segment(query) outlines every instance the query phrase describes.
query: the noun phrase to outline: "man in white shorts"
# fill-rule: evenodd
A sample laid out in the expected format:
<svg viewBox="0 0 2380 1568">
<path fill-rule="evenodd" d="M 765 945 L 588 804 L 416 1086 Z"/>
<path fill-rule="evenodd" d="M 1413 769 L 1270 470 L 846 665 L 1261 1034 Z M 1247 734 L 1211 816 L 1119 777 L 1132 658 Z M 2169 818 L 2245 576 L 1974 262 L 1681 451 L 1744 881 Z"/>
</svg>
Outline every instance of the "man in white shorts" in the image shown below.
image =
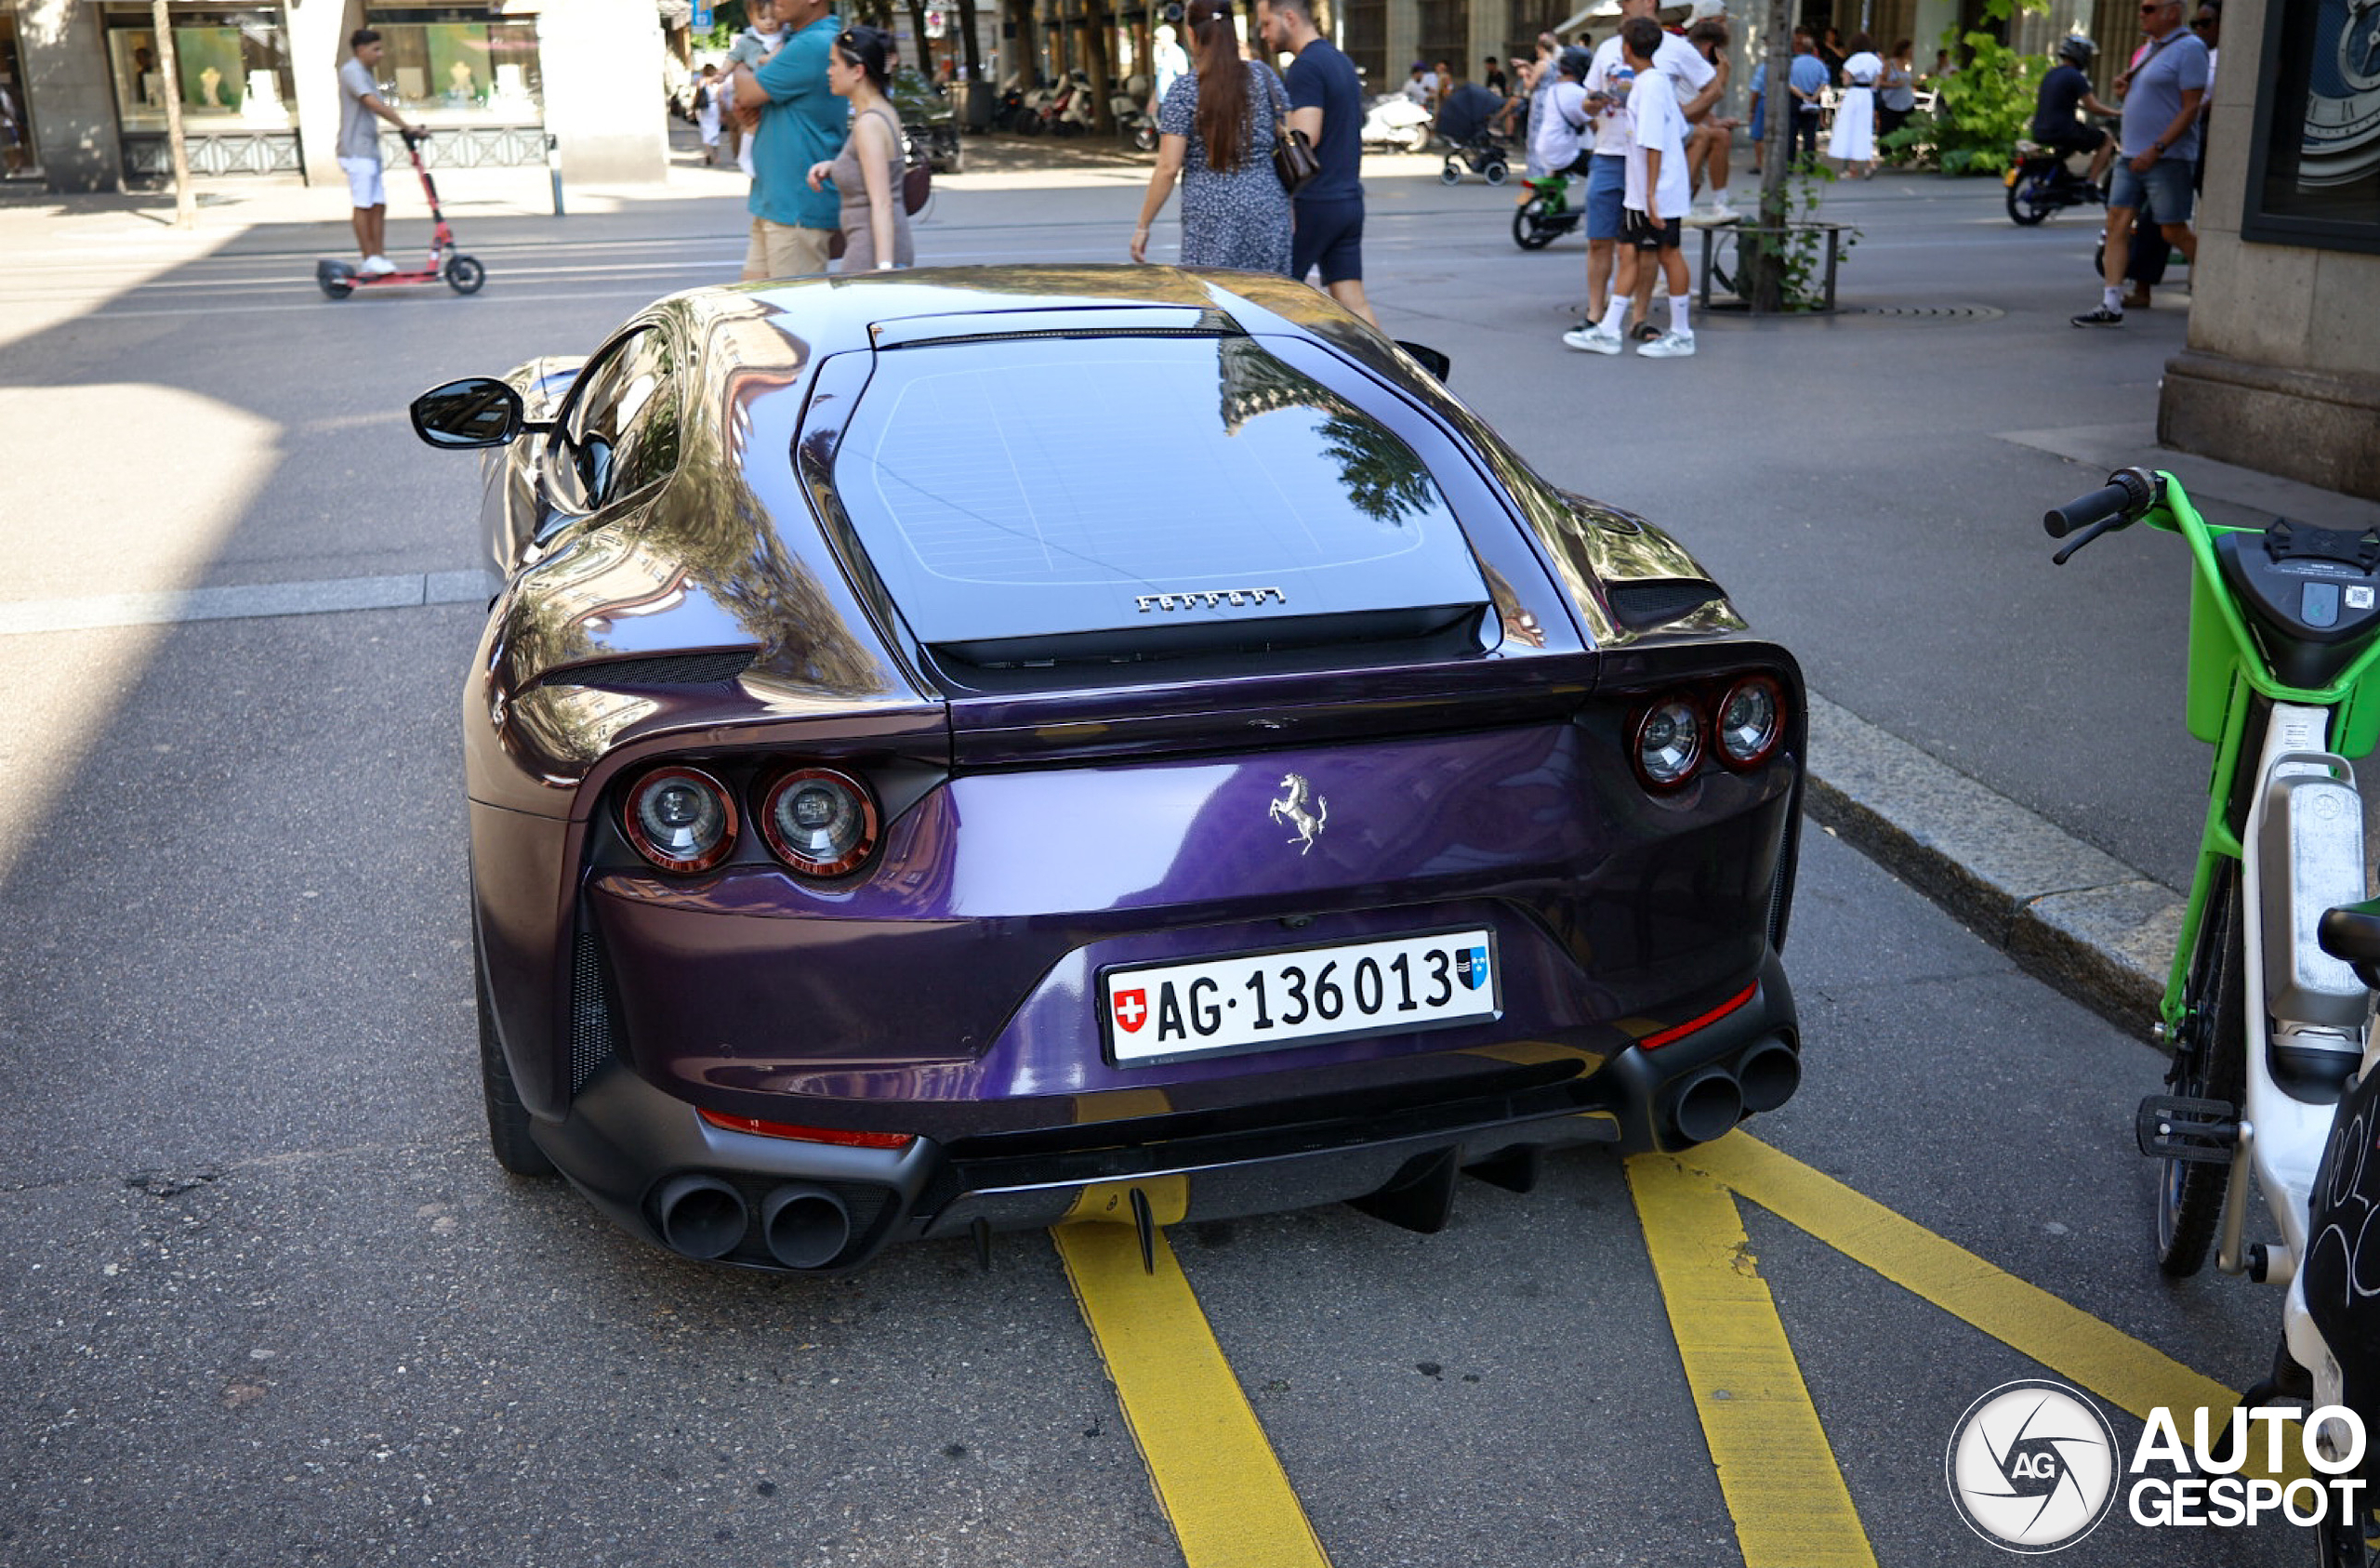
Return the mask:
<svg viewBox="0 0 2380 1568">
<path fill-rule="evenodd" d="M 382 118 L 401 130 L 419 134 L 419 128 L 405 121 L 379 99 L 374 72 L 386 48 L 377 31 L 363 27 L 350 35 L 353 57 L 339 69 L 341 116 L 337 149 L 337 161 L 350 186 L 353 228 L 363 257 L 359 272 L 372 276 L 386 275 L 398 270 L 385 254 L 386 199 L 376 120 Z"/>
</svg>

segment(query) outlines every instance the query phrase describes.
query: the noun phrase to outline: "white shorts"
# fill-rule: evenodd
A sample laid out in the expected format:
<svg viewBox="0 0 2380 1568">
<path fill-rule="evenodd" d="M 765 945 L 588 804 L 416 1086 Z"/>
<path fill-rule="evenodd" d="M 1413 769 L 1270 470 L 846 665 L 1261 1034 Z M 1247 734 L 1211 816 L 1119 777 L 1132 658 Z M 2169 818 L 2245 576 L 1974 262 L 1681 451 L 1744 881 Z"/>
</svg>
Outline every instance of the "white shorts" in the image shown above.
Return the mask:
<svg viewBox="0 0 2380 1568">
<path fill-rule="evenodd" d="M 350 184 L 352 205 L 359 210 L 387 204 L 381 163 L 377 159 L 341 157 L 337 161 Z"/>
</svg>

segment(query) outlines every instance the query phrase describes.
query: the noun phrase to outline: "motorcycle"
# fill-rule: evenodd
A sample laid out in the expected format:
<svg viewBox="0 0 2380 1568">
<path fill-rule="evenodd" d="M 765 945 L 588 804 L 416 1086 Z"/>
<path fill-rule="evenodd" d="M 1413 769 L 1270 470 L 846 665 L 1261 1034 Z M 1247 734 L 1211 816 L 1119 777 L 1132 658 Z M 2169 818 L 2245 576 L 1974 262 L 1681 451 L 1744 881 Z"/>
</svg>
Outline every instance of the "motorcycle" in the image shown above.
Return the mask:
<svg viewBox="0 0 2380 1568">
<path fill-rule="evenodd" d="M 1426 152 L 1432 134 L 1430 112 L 1399 93 L 1376 98 L 1369 105 L 1359 134 L 1363 147 L 1415 152 Z"/>
<path fill-rule="evenodd" d="M 1135 74 L 1127 80 L 1122 89 L 1111 95 L 1108 107 L 1117 127 L 1119 137 L 1130 141 L 1135 150 L 1144 152 L 1156 151 L 1158 139 L 1157 129 L 1146 108 L 1150 84 L 1145 76 Z"/>
<path fill-rule="evenodd" d="M 1571 206 L 1567 201 L 1568 177 L 1559 173 L 1524 181 L 1530 192 L 1516 208 L 1511 227 L 1514 243 L 1526 250 L 1541 249 L 1580 226 L 1585 215 L 1584 205 Z"/>
<path fill-rule="evenodd" d="M 991 112 L 989 124 L 992 129 L 1002 132 L 1020 129 L 1025 93 L 1016 78 L 1012 77 L 1004 86 Z"/>
<path fill-rule="evenodd" d="M 2373 987 L 2380 982 L 2380 899 L 2367 899 L 2361 803 L 2349 758 L 2371 753 L 2380 732 L 2380 550 L 2362 535 L 2277 521 L 2268 531 L 2207 525 L 2172 475 L 2127 468 L 2102 489 L 2046 514 L 2046 532 L 2073 539 L 2053 558 L 2061 564 L 2090 541 L 2138 520 L 2184 537 L 2195 564 L 2187 712 L 2190 732 L 2217 747 L 2205 826 L 2156 1033 L 2173 1052 L 2162 1093 L 2142 1100 L 2135 1127 L 2139 1150 L 2160 1163 L 2154 1236 L 2157 1265 L 2170 1278 L 2197 1272 L 2213 1245 L 2219 1272 L 2282 1288 L 2281 1326 L 2270 1377 L 2242 1395 L 2243 1408 L 2303 1400 L 2316 1450 L 2339 1462 L 2364 1445 L 2352 1417 L 2380 1416 L 2380 1329 L 2362 1287 L 2370 1273 L 2359 1246 L 2379 1211 L 2380 1033 L 2369 1030 Z M 2363 1514 L 2343 1522 L 2332 1509 L 2320 1529 L 2321 1563 L 2364 1566 Z M 2243 1235 L 2251 1189 L 2260 1191 L 2281 1239 L 2250 1244 Z"/>
<path fill-rule="evenodd" d="M 1038 135 L 1049 128 L 1060 88 L 1052 84 L 1038 83 L 1035 86 L 1024 92 L 1017 108 L 1012 127 L 1019 134 L 1030 137 Z"/>
<path fill-rule="evenodd" d="M 2016 163 L 2003 176 L 2006 209 L 2011 219 L 2020 226 L 2037 226 L 2057 210 L 2073 206 L 2106 204 L 2106 190 L 2087 178 L 2088 154 L 2067 154 L 2060 150 L 2022 138 L 2016 143 Z"/>
</svg>

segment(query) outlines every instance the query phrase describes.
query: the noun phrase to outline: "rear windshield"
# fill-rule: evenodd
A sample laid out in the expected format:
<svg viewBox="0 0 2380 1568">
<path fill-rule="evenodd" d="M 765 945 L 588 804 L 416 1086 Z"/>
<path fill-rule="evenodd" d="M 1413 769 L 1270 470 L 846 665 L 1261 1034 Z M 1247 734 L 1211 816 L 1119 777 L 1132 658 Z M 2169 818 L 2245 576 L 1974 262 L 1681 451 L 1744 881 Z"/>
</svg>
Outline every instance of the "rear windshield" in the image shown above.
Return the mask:
<svg viewBox="0 0 2380 1568">
<path fill-rule="evenodd" d="M 1242 336 L 984 339 L 882 352 L 834 458 L 836 489 L 879 574 L 923 642 L 992 651 L 1017 640 L 1104 632 L 1167 640 L 1188 627 L 1211 639 L 1242 626 L 1261 638 L 1325 617 L 1350 627 L 1445 621 L 1488 601 L 1477 567 L 1440 490 L 1411 448 L 1351 402 Z"/>
</svg>

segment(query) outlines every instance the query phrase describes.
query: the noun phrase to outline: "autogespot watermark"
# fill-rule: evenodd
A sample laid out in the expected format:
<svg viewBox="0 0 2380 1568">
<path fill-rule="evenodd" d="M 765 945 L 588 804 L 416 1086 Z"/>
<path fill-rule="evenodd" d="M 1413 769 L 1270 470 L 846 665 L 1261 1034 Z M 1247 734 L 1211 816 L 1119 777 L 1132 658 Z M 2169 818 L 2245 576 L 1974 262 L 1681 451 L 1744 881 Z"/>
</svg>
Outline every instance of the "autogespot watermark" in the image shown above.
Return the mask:
<svg viewBox="0 0 2380 1568">
<path fill-rule="evenodd" d="M 2068 1386 L 2044 1380 L 2020 1380 L 1995 1387 L 1973 1403 L 1953 1428 L 1944 1461 L 1950 1495 L 1961 1517 L 1984 1539 L 2015 1553 L 2056 1552 L 2093 1532 L 2111 1511 L 2120 1489 L 2133 1522 L 2147 1527 L 2251 1526 L 2275 1515 L 2298 1527 L 2312 1527 L 2327 1516 L 2346 1522 L 2356 1519 L 2364 1482 L 2354 1475 L 2363 1457 L 2366 1438 L 2359 1416 L 2344 1407 L 2234 1409 L 2227 1429 L 2221 1412 L 2193 1411 L 2187 1443 L 2171 1409 L 2154 1406 L 2126 1463 L 2110 1423 L 2092 1400 Z M 2294 1446 L 2314 1475 L 2278 1480 Z M 2260 1455 L 2266 1475 L 2241 1475 Z M 2303 1419 L 2293 1443 L 2283 1428 Z"/>
</svg>

